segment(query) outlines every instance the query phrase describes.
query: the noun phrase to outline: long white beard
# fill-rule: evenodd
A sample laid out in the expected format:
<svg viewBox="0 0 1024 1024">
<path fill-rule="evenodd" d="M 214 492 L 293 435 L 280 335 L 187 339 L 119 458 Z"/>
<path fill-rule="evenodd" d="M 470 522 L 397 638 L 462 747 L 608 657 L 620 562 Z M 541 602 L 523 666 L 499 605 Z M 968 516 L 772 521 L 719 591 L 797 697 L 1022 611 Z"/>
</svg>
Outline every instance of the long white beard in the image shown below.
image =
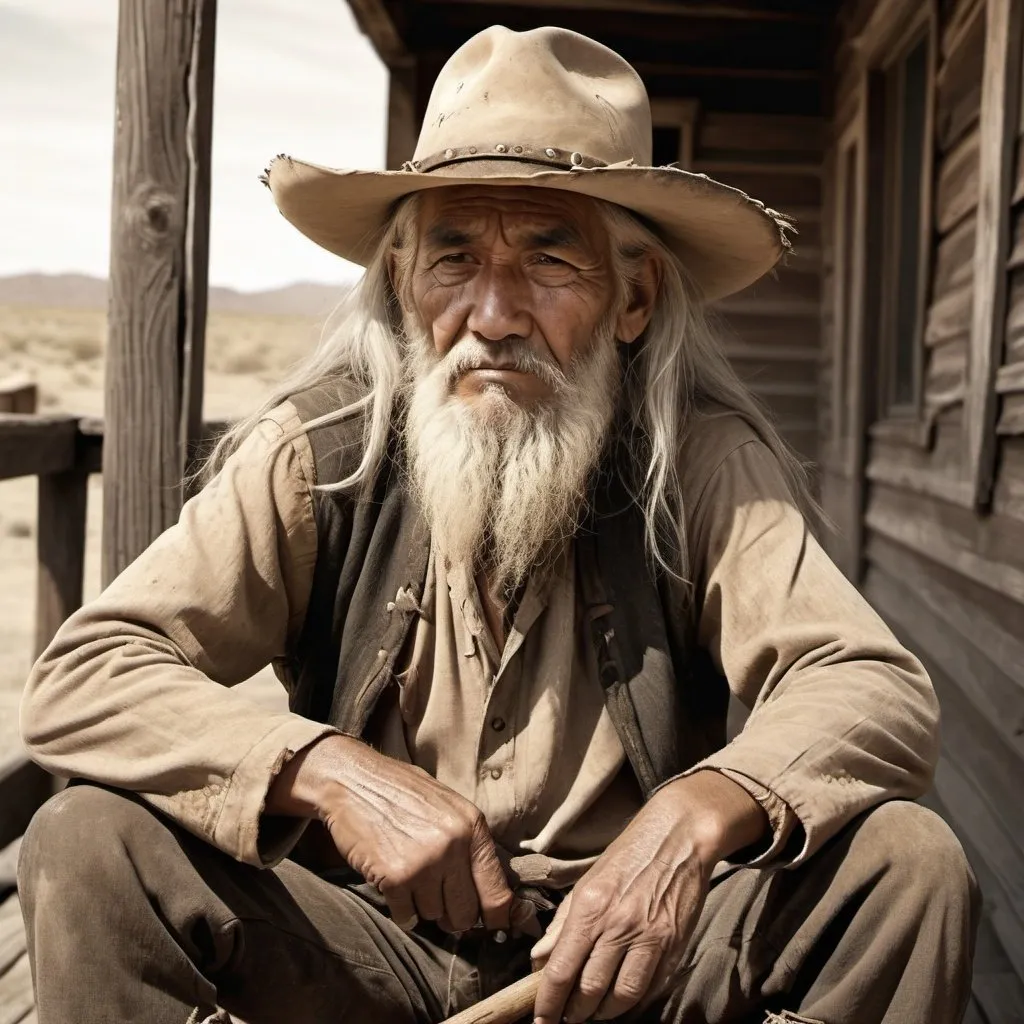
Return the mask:
<svg viewBox="0 0 1024 1024">
<path fill-rule="evenodd" d="M 538 372 L 552 389 L 553 397 L 541 406 L 524 409 L 499 388 L 491 388 L 471 405 L 455 396 L 451 389 L 464 369 L 477 365 L 489 346 L 464 340 L 439 359 L 430 341 L 421 336 L 410 338 L 409 361 L 410 395 L 404 436 L 412 484 L 439 550 L 452 563 L 486 570 L 491 583 L 508 594 L 559 551 L 560 542 L 574 533 L 585 507 L 588 480 L 599 459 L 620 393 L 620 370 L 611 322 L 599 328 L 587 350 L 575 359 L 566 374 L 553 362 L 538 359 L 524 344 L 516 350 L 517 368 Z M 503 356 L 517 342 L 502 342 Z"/>
</svg>

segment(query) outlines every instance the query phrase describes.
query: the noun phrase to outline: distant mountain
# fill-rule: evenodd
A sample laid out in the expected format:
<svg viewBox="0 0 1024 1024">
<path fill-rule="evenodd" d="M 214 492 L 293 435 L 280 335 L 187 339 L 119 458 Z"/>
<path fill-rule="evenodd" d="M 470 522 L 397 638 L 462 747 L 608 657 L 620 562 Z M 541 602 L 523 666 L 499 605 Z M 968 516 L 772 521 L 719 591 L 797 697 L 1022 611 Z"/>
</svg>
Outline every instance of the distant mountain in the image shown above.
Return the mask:
<svg viewBox="0 0 1024 1024">
<path fill-rule="evenodd" d="M 33 273 L 0 278 L 0 304 L 65 308 L 102 309 L 106 307 L 107 281 L 82 274 L 68 274 L 50 275 Z"/>
<path fill-rule="evenodd" d="M 328 314 L 350 288 L 350 284 L 332 286 L 309 282 L 298 282 L 287 286 L 258 292 L 243 292 L 225 287 L 211 287 L 209 294 L 209 305 L 212 310 L 251 314 L 289 315 L 319 317 Z"/>
<path fill-rule="evenodd" d="M 209 293 L 210 310 L 255 315 L 284 315 L 318 317 L 326 315 L 350 287 L 348 283 L 332 286 L 309 282 L 298 282 L 287 286 L 258 292 L 244 292 L 224 287 L 211 287 Z M 0 278 L 0 305 L 23 305 L 56 308 L 104 309 L 107 302 L 107 280 L 81 274 L 49 274 L 31 273 Z"/>
</svg>

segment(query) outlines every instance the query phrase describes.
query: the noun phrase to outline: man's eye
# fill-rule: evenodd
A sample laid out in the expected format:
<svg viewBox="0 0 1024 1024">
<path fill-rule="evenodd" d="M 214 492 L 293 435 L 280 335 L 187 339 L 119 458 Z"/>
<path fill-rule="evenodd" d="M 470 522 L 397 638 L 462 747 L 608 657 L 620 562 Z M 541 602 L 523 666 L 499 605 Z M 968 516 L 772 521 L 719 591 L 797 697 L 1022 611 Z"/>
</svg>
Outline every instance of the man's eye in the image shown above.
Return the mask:
<svg viewBox="0 0 1024 1024">
<path fill-rule="evenodd" d="M 548 266 L 555 266 L 566 265 L 565 261 L 558 258 L 552 255 L 541 253 L 536 258 L 536 262 Z"/>
<path fill-rule="evenodd" d="M 468 262 L 470 258 L 469 253 L 454 253 L 446 254 L 440 258 L 438 262 L 444 264 L 452 264 L 456 265 Z"/>
</svg>

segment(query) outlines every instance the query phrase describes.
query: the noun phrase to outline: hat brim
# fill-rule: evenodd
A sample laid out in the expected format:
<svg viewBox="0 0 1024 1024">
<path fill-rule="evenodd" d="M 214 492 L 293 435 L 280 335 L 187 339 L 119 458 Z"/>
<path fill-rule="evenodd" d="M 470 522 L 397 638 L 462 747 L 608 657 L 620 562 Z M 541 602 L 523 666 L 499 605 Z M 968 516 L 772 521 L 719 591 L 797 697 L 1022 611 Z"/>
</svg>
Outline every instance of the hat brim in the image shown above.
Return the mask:
<svg viewBox="0 0 1024 1024">
<path fill-rule="evenodd" d="M 282 156 L 273 160 L 264 177 L 283 216 L 312 241 L 349 261 L 365 266 L 372 256 L 395 201 L 411 193 L 456 185 L 523 186 L 556 189 L 605 200 L 629 209 L 651 222 L 710 302 L 744 289 L 773 268 L 790 245 L 785 234 L 791 225 L 785 219 L 741 191 L 701 175 L 670 167 L 611 166 L 568 171 L 537 170 L 516 161 L 484 159 L 449 165 L 429 172 L 338 170 Z"/>
</svg>

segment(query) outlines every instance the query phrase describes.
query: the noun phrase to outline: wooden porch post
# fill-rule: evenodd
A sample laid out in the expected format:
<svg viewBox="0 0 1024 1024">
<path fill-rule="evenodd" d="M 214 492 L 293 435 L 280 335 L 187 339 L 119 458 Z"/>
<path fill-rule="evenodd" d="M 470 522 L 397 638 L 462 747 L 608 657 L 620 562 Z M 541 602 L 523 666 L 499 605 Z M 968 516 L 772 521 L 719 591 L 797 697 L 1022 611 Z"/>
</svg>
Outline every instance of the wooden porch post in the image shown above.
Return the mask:
<svg viewBox="0 0 1024 1024">
<path fill-rule="evenodd" d="M 399 169 L 404 162 L 412 159 L 419 131 L 418 100 L 417 90 L 419 74 L 418 63 L 414 57 L 389 66 L 389 89 L 387 122 L 386 165 L 388 169 Z"/>
<path fill-rule="evenodd" d="M 103 582 L 108 583 L 162 531 L 175 522 L 181 507 L 182 483 L 190 443 L 201 430 L 204 337 L 206 315 L 212 111 L 216 0 L 120 0 L 108 338 L 105 391 Z"/>
</svg>

